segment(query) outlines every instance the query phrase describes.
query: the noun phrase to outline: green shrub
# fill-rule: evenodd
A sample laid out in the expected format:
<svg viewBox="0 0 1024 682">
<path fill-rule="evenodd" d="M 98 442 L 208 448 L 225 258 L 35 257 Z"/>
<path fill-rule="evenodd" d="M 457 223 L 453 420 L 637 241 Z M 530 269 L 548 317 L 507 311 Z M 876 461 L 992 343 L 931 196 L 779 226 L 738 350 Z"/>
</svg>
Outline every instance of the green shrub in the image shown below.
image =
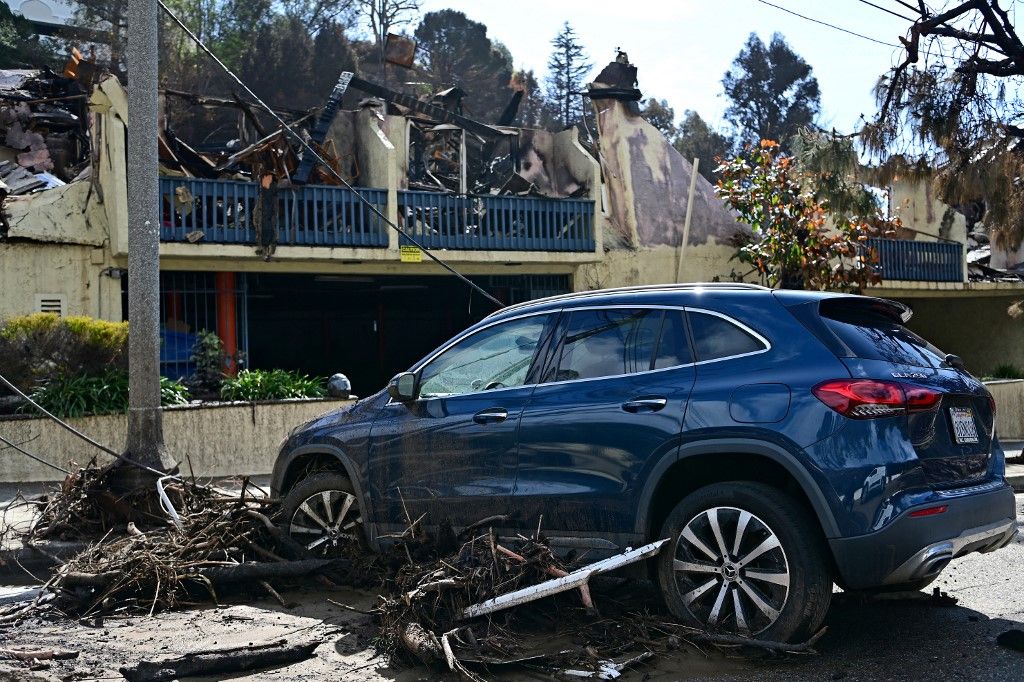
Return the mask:
<svg viewBox="0 0 1024 682">
<path fill-rule="evenodd" d="M 326 393 L 325 382 L 323 378 L 312 378 L 297 372 L 291 372 L 279 369 L 272 370 L 242 370 L 237 377 L 227 377 L 221 389 L 221 397 L 226 400 L 235 401 L 252 401 L 323 397 Z"/>
<path fill-rule="evenodd" d="M 61 317 L 51 313 L 39 313 L 8 319 L 0 328 L 0 373 L 23 390 L 29 390 L 31 386 L 63 377 L 98 376 L 111 369 L 127 370 L 127 348 L 128 322 L 118 323 L 84 317 Z"/>
<path fill-rule="evenodd" d="M 166 377 L 160 377 L 161 406 L 185 405 L 189 403 L 191 398 L 189 388 L 178 380 L 170 379 Z"/>
<path fill-rule="evenodd" d="M 58 327 L 61 317 L 54 313 L 36 313 L 28 315 L 11 318 L 0 329 L 0 337 L 10 340 L 20 337 L 36 337 L 50 333 Z"/>
<path fill-rule="evenodd" d="M 225 377 L 225 369 L 228 359 L 228 355 L 224 350 L 222 341 L 216 333 L 202 329 L 198 334 L 190 359 L 195 366 L 195 374 L 191 382 L 193 386 L 203 392 L 209 392 L 215 396 L 219 393 Z"/>
<path fill-rule="evenodd" d="M 63 317 L 62 323 L 82 344 L 112 353 L 120 352 L 127 348 L 128 338 L 128 322 L 114 322 L 82 316 Z"/>
<path fill-rule="evenodd" d="M 992 378 L 997 379 L 1024 379 L 1024 371 L 1012 364 L 1001 364 L 994 369 L 992 373 Z"/>
<path fill-rule="evenodd" d="M 33 400 L 58 417 L 69 418 L 126 412 L 128 408 L 128 374 L 120 370 L 109 370 L 99 375 L 60 376 L 46 381 L 30 394 Z M 188 389 L 178 381 L 161 376 L 161 405 L 186 405 L 189 401 Z M 30 412 L 34 409 L 28 404 L 23 411 Z"/>
</svg>

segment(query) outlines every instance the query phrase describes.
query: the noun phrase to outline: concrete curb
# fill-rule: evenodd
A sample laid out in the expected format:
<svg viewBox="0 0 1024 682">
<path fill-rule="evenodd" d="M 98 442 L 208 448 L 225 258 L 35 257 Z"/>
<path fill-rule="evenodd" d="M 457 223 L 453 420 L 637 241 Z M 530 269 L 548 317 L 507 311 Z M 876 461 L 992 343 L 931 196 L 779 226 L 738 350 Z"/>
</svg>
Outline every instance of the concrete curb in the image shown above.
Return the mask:
<svg viewBox="0 0 1024 682">
<path fill-rule="evenodd" d="M 1024 463 L 1007 463 L 1005 477 L 1008 483 L 1010 483 L 1016 493 L 1024 493 Z M 1021 455 L 1019 452 L 1011 453 L 1013 459 L 1020 459 Z"/>
</svg>

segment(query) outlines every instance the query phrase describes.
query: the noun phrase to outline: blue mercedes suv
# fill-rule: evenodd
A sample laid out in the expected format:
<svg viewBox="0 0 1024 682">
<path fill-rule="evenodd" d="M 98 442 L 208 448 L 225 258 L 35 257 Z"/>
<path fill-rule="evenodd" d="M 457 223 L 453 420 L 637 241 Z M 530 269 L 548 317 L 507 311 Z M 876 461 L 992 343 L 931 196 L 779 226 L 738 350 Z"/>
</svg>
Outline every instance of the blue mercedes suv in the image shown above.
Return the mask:
<svg viewBox="0 0 1024 682">
<path fill-rule="evenodd" d="M 1016 531 L 1014 496 L 1004 477 L 1004 457 L 995 433 L 995 401 L 955 356 L 945 354 L 903 326 L 911 311 L 900 303 L 864 296 L 776 290 L 738 283 L 640 287 L 569 294 L 505 308 L 466 330 L 393 379 L 384 391 L 297 428 L 282 446 L 272 477 L 273 490 L 284 497 L 283 524 L 310 550 L 327 555 L 355 540 L 375 550 L 421 515 L 428 528 L 450 523 L 455 529 L 501 514 L 499 536 L 542 526 L 553 548 L 597 558 L 656 539 L 670 538 L 650 569 L 672 614 L 695 625 L 781 641 L 804 638 L 821 626 L 835 583 L 845 589 L 919 589 L 933 580 L 951 560 L 966 553 L 998 549 L 1011 541 Z"/>
</svg>

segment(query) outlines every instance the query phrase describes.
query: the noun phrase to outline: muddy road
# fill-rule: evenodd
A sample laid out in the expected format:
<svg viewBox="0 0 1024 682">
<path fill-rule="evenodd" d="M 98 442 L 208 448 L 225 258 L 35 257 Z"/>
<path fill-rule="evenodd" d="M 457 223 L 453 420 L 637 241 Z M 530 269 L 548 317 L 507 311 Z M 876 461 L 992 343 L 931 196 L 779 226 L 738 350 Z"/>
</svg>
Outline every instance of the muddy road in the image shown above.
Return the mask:
<svg viewBox="0 0 1024 682">
<path fill-rule="evenodd" d="M 892 595 L 866 600 L 837 592 L 826 623 L 830 630 L 818 644 L 818 655 L 744 658 L 711 649 L 703 652 L 687 647 L 626 670 L 621 680 L 793 680 L 914 680 L 921 679 L 1024 680 L 1024 653 L 998 646 L 996 636 L 1012 628 L 1024 629 L 1024 539 L 1019 538 L 1009 548 L 989 555 L 974 555 L 955 561 L 935 584 L 958 601 L 955 605 L 930 599 L 925 593 Z M 371 609 L 377 600 L 374 592 L 349 589 L 330 591 L 319 588 L 286 593 L 290 609 L 265 598 L 245 604 L 166 613 L 151 617 L 109 617 L 101 621 L 24 621 L 20 626 L 0 625 L 0 645 L 79 650 L 78 659 L 52 662 L 49 669 L 33 673 L 14 662 L 0 662 L 0 679 L 123 679 L 117 668 L 140 660 L 285 638 L 316 637 L 324 640 L 311 659 L 296 664 L 231 676 L 240 680 L 405 680 L 438 679 L 439 672 L 416 667 L 391 667 L 374 652 L 375 624 L 370 616 L 329 603 L 328 598 L 358 610 Z M 550 674 L 527 668 L 493 668 L 485 675 L 492 679 L 550 679 Z M 622 589 L 594 596 L 597 601 L 622 598 Z M 1019 514 L 1024 515 L 1024 495 L 1018 495 Z M 13 678 L 6 671 L 18 671 Z"/>
</svg>

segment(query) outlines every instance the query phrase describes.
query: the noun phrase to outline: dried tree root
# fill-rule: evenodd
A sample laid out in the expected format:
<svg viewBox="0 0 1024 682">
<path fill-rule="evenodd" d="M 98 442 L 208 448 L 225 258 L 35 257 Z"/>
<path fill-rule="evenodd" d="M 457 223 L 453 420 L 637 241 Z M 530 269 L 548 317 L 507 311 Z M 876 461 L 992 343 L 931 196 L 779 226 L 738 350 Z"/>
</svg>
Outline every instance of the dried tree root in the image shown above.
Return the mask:
<svg viewBox="0 0 1024 682">
<path fill-rule="evenodd" d="M 404 648 L 425 664 L 446 659 L 442 646 L 436 635 L 428 631 L 417 622 L 408 622 L 402 630 L 400 640 Z"/>
<path fill-rule="evenodd" d="M 197 652 L 174 658 L 155 661 L 144 660 L 135 665 L 120 668 L 120 672 L 129 682 L 144 681 L 157 682 L 185 677 L 237 672 L 293 663 L 308 659 L 321 643 L 320 639 L 294 643 L 284 640 L 245 647 Z"/>
</svg>

